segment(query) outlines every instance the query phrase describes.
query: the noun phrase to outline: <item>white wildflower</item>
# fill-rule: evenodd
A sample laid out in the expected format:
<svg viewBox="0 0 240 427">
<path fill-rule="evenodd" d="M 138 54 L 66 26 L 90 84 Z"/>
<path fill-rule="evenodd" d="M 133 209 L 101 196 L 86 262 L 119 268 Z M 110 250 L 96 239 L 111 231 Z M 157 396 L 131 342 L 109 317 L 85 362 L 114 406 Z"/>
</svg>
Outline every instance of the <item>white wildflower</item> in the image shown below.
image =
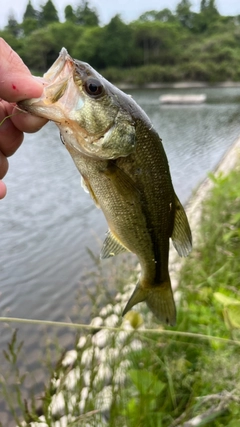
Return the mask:
<svg viewBox="0 0 240 427">
<path fill-rule="evenodd" d="M 78 354 L 76 350 L 72 350 L 68 351 L 65 355 L 63 360 L 62 361 L 62 365 L 65 366 L 71 365 L 76 361 Z"/>
<path fill-rule="evenodd" d="M 93 318 L 91 322 L 91 325 L 95 327 L 96 327 L 102 326 L 103 322 L 103 319 L 99 316 L 94 318 Z"/>
<path fill-rule="evenodd" d="M 87 341 L 87 337 L 86 336 L 82 336 L 79 340 L 78 344 L 77 345 L 78 348 L 83 348 L 85 345 Z"/>
<path fill-rule="evenodd" d="M 107 327 L 115 327 L 117 324 L 119 320 L 119 317 L 115 314 L 111 314 L 110 316 L 105 319 L 105 323 Z"/>
<path fill-rule="evenodd" d="M 49 407 L 50 408 L 50 412 L 54 415 L 56 415 L 65 411 L 65 402 L 63 392 L 59 392 L 61 393 L 55 394 L 52 398 L 52 399 L 51 403 Z"/>
</svg>

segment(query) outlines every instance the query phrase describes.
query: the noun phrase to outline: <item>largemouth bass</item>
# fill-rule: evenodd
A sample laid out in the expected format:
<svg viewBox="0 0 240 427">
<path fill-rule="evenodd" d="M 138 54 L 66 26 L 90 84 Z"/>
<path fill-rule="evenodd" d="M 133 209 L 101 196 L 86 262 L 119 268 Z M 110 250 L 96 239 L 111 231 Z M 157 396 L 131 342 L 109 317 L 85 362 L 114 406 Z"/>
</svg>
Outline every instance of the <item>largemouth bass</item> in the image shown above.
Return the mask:
<svg viewBox="0 0 240 427">
<path fill-rule="evenodd" d="M 162 322 L 174 325 L 176 320 L 176 312 L 168 269 L 169 247 L 170 236 L 179 256 L 187 256 L 192 246 L 191 232 L 185 212 L 175 193 L 171 179 L 168 162 L 160 137 L 154 129 L 148 117 L 132 98 L 118 89 L 100 75 L 88 64 L 71 58 L 64 47 L 57 60 L 43 77 L 44 91 L 41 98 L 22 101 L 19 107 L 35 115 L 54 121 L 60 130 L 61 138 L 81 174 L 83 186 L 90 193 L 97 207 L 101 208 L 106 218 L 109 229 L 100 254 L 101 258 L 107 258 L 129 250 L 138 256 L 141 267 L 141 275 L 134 291 L 124 310 L 123 315 L 139 302 L 145 301 L 156 317 Z"/>
</svg>

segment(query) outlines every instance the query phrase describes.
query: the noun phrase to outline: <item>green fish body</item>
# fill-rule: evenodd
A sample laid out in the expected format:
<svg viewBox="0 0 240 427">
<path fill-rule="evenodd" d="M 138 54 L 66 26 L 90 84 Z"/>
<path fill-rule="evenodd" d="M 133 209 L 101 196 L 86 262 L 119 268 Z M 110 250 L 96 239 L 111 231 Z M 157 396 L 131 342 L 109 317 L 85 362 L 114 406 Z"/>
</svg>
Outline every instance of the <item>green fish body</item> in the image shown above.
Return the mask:
<svg viewBox="0 0 240 427">
<path fill-rule="evenodd" d="M 192 246 L 191 232 L 185 212 L 174 191 L 171 179 L 167 158 L 160 138 L 147 116 L 131 97 L 122 92 L 106 80 L 87 64 L 73 59 L 68 55 L 67 51 L 63 48 L 58 59 L 44 76 L 44 91 L 42 97 L 21 102 L 20 107 L 34 114 L 54 121 L 60 129 L 61 137 L 81 174 L 84 188 L 88 190 L 96 205 L 101 208 L 106 218 L 109 229 L 100 254 L 101 258 L 107 258 L 128 250 L 136 254 L 141 266 L 141 275 L 134 291 L 124 310 L 124 314 L 139 302 L 145 301 L 154 314 L 161 322 L 174 325 L 176 321 L 176 312 L 168 270 L 169 242 L 170 237 L 180 256 L 187 256 Z"/>
</svg>

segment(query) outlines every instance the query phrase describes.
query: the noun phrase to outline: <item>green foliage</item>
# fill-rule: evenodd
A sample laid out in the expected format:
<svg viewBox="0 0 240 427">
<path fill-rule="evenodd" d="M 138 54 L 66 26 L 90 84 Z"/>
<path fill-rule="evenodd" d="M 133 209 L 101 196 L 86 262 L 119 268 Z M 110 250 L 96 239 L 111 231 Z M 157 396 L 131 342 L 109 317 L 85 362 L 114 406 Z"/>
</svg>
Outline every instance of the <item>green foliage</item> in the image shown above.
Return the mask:
<svg viewBox="0 0 240 427">
<path fill-rule="evenodd" d="M 99 19 L 97 10 L 89 5 L 88 1 L 82 0 L 74 10 L 70 3 L 65 8 L 65 22 L 60 24 L 57 11 L 51 0 L 47 0 L 41 7 L 40 12 L 34 9 L 30 0 L 27 4 L 22 23 L 18 23 L 15 18 L 11 16 L 5 29 L 8 41 L 11 34 L 17 41 L 13 40 L 11 45 L 23 58 L 28 66 L 38 73 L 45 71 L 57 57 L 60 49 L 64 45 L 75 58 L 88 62 L 107 76 L 111 74 L 111 81 L 116 82 L 123 78 L 127 82 L 139 84 L 159 82 L 173 82 L 177 80 L 197 80 L 213 83 L 227 80 L 240 81 L 240 67 L 239 63 L 240 47 L 239 17 L 221 16 L 218 11 L 214 0 L 201 1 L 199 13 L 192 12 L 190 0 L 181 0 L 177 6 L 174 13 L 168 9 L 147 11 L 134 22 L 127 24 L 117 15 L 105 26 L 99 26 Z M 59 24 L 55 35 L 53 31 L 52 23 Z M 44 46 L 39 46 L 39 36 L 43 36 Z M 44 27 L 44 33 L 38 31 Z M 72 28 L 66 27 L 69 22 Z"/>
<path fill-rule="evenodd" d="M 42 6 L 41 7 L 41 11 L 39 17 L 40 26 L 45 26 L 51 23 L 55 22 L 59 22 L 58 14 L 56 8 L 53 3 L 52 0 L 47 0 L 47 2 Z"/>
<path fill-rule="evenodd" d="M 15 330 L 9 343 L 7 350 L 3 350 L 4 357 L 11 366 L 11 370 L 7 377 L 3 378 L 2 374 L 0 380 L 1 390 L 1 394 L 6 400 L 10 410 L 11 410 L 14 420 L 20 426 L 19 412 L 20 411 L 16 410 L 15 403 L 17 402 L 19 407 L 25 412 L 25 408 L 24 399 L 21 393 L 21 387 L 25 381 L 26 377 L 25 373 L 22 374 L 18 366 L 18 358 L 23 346 L 23 342 L 18 343 L 17 334 L 17 330 Z M 9 391 L 8 384 L 13 384 Z"/>
<path fill-rule="evenodd" d="M 65 18 L 66 21 L 69 21 L 75 24 L 77 20 L 77 18 L 73 9 L 71 5 L 67 5 L 64 10 Z"/>
<path fill-rule="evenodd" d="M 131 56 L 134 50 L 131 27 L 127 25 L 122 21 L 118 15 L 117 15 L 111 19 L 111 20 L 102 30 L 101 35 L 100 46 L 101 44 L 100 52 L 101 64 L 101 68 L 105 68 L 110 64 L 116 67 L 126 66 L 131 64 Z"/>
<path fill-rule="evenodd" d="M 169 65 L 167 64 L 176 65 L 181 56 L 181 51 L 179 47 L 185 38 L 185 34 L 184 29 L 182 32 L 180 25 L 169 22 L 164 23 L 160 21 L 156 21 L 152 22 L 136 22 L 133 27 L 134 44 L 141 55 L 141 63 L 145 65 L 150 64 Z"/>
<path fill-rule="evenodd" d="M 218 301 L 224 306 L 223 313 L 226 326 L 230 329 L 240 329 L 240 300 L 228 297 L 220 292 L 217 292 L 213 294 L 217 301 Z M 225 241 L 232 237 L 232 234 L 227 233 L 225 240 L 224 238 Z M 240 237 L 240 232 L 239 228 L 237 232 L 238 238 Z"/>
<path fill-rule="evenodd" d="M 208 12 L 211 16 L 215 15 L 219 15 L 219 13 L 216 6 L 215 1 L 216 0 L 201 0 L 200 9 L 201 12 L 207 14 Z"/>
<path fill-rule="evenodd" d="M 73 57 L 77 58 L 81 58 L 83 60 L 98 68 L 99 64 L 99 58 L 101 47 L 101 42 L 100 42 L 102 31 L 101 27 L 89 27 L 85 28 L 81 27 L 78 27 L 79 35 L 73 44 L 70 50 L 72 53 Z"/>
<path fill-rule="evenodd" d="M 211 175 L 214 185 L 211 195 L 204 205 L 199 232 L 199 237 L 192 254 L 186 261 L 180 275 L 180 289 L 181 297 L 178 309 L 177 335 L 163 335 L 158 328 L 153 334 L 138 328 L 131 331 L 107 332 L 111 343 L 111 349 L 104 348 L 107 367 L 114 375 L 108 384 L 104 375 L 99 379 L 99 373 L 103 368 L 97 356 L 99 348 L 93 346 L 89 353 L 92 334 L 87 335 L 83 346 L 75 345 L 78 356 L 74 364 L 76 376 L 70 375 L 74 384 L 69 388 L 65 388 L 65 383 L 71 372 L 71 366 L 57 366 L 42 398 L 42 411 L 47 425 L 52 426 L 51 406 L 52 396 L 61 394 L 64 398 L 65 406 L 63 413 L 77 418 L 76 425 L 104 426 L 102 410 L 104 404 L 109 403 L 104 412 L 109 426 L 144 427 L 174 427 L 186 424 L 198 416 L 198 426 L 203 425 L 214 427 L 234 427 L 239 425 L 240 383 L 239 341 L 240 333 L 240 266 L 239 262 L 240 244 L 240 171 L 236 170 L 227 176 L 217 176 Z M 41 421 L 33 403 L 24 407 L 19 387 L 26 378 L 16 369 L 18 356 L 21 346 L 17 342 L 15 334 L 5 354 L 17 377 L 18 385 L 7 402 L 13 410 L 13 399 L 17 399 L 21 408 L 26 422 Z M 84 381 L 87 369 L 90 374 L 88 380 L 88 393 L 82 410 L 81 394 L 86 388 Z M 116 373 L 125 364 L 126 378 Z M 87 352 L 87 368 L 82 361 L 82 355 Z M 7 381 L 3 382 L 3 389 L 7 397 Z M 136 348 L 129 349 L 134 342 L 138 344 Z M 126 334 L 126 339 L 119 338 L 122 333 Z M 15 421 L 19 420 L 15 411 Z M 60 414 L 55 414 L 56 421 Z"/>
<path fill-rule="evenodd" d="M 15 37 L 19 37 L 18 36 L 20 32 L 20 26 L 15 18 L 14 14 L 12 12 L 9 16 L 8 21 L 8 23 L 6 27 L 5 28 L 9 33 Z"/>
<path fill-rule="evenodd" d="M 82 0 L 80 4 L 77 8 L 75 13 L 76 17 L 76 23 L 83 26 L 89 26 L 91 27 L 98 26 L 99 22 L 98 15 L 95 9 L 90 8 L 89 6 L 89 2 L 85 0 Z"/>
<path fill-rule="evenodd" d="M 23 56 L 24 52 L 24 44 L 23 39 L 16 38 L 8 29 L 6 29 L 1 31 L 0 32 L 0 37 L 1 37 L 16 51 L 17 51 L 20 56 Z"/>
<path fill-rule="evenodd" d="M 185 27 L 190 29 L 192 26 L 192 21 L 193 15 L 190 9 L 191 9 L 191 4 L 189 0 L 181 0 L 181 2 L 177 5 L 176 12 L 177 17 L 180 23 Z"/>
<path fill-rule="evenodd" d="M 23 16 L 23 22 L 26 19 L 36 19 L 38 18 L 38 14 L 36 10 L 34 9 L 32 5 L 31 0 L 29 0 L 28 4 L 27 5 L 26 9 Z"/>
<path fill-rule="evenodd" d="M 164 22 L 171 22 L 176 21 L 176 18 L 170 10 L 171 9 L 166 8 L 160 11 L 153 10 L 146 12 L 139 17 L 139 21 L 146 22 L 159 21 L 157 20 Z"/>
<path fill-rule="evenodd" d="M 25 36 L 27 36 L 33 32 L 38 29 L 39 25 L 38 21 L 36 19 L 32 18 L 27 18 L 22 22 L 21 27 L 23 31 Z"/>
<path fill-rule="evenodd" d="M 25 11 L 23 16 L 23 20 L 21 24 L 21 28 L 23 31 L 25 36 L 28 35 L 34 31 L 38 29 L 39 25 L 39 13 L 34 9 L 32 5 L 31 0 L 29 0 Z"/>
<path fill-rule="evenodd" d="M 162 418 L 161 413 L 158 413 L 156 405 L 157 405 L 158 397 L 165 389 L 166 385 L 162 381 L 158 379 L 158 376 L 152 373 L 147 370 L 141 370 L 133 369 L 128 371 L 129 379 L 132 383 L 131 392 L 131 397 L 128 401 L 124 410 L 124 415 L 128 420 L 129 426 L 133 426 L 140 425 L 138 426 L 152 425 L 149 423 L 153 422 L 155 427 L 156 426 L 162 427 Z"/>
<path fill-rule="evenodd" d="M 171 82 L 181 80 L 181 75 L 177 69 L 173 69 L 169 67 L 157 65 L 148 65 L 144 66 L 140 66 L 136 68 L 123 69 L 119 70 L 118 68 L 111 67 L 104 69 L 104 76 L 112 82 L 119 83 L 124 82 L 131 85 L 144 86 L 145 84 L 149 84 L 153 82 Z"/>
<path fill-rule="evenodd" d="M 51 66 L 58 56 L 63 44 L 64 39 L 64 45 L 71 55 L 75 41 L 81 37 L 83 29 L 78 26 L 72 26 L 70 21 L 63 23 L 53 23 L 48 26 L 46 32 L 46 28 L 42 28 L 35 31 L 28 36 L 24 38 L 24 44 L 25 48 L 21 58 L 28 64 L 31 69 L 37 70 L 43 73 Z M 42 43 L 38 43 L 40 39 Z M 38 49 L 36 49 L 36 45 L 38 45 Z"/>
</svg>

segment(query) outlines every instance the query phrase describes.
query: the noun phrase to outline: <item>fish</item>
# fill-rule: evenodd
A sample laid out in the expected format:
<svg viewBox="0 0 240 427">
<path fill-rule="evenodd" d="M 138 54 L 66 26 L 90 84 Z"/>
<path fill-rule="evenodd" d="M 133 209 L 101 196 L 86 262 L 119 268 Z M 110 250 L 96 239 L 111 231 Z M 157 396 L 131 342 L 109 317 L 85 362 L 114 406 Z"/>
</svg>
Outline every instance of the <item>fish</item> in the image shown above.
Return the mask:
<svg viewBox="0 0 240 427">
<path fill-rule="evenodd" d="M 126 252 L 131 252 L 136 255 L 141 267 L 140 277 L 132 294 L 123 311 L 123 316 L 137 304 L 144 301 L 159 321 L 165 324 L 176 325 L 176 310 L 169 272 L 169 248 L 170 240 L 180 256 L 187 256 L 192 248 L 191 231 L 185 211 L 174 191 L 167 157 L 160 137 L 146 114 L 133 98 L 116 87 L 108 81 L 87 63 L 73 59 L 63 47 L 58 58 L 42 78 L 44 89 L 41 97 L 22 101 L 18 104 L 21 109 L 54 122 L 59 127 L 61 139 L 72 158 L 82 177 L 82 186 L 91 196 L 97 207 L 103 211 L 109 228 L 99 258 L 104 259 Z"/>
</svg>

